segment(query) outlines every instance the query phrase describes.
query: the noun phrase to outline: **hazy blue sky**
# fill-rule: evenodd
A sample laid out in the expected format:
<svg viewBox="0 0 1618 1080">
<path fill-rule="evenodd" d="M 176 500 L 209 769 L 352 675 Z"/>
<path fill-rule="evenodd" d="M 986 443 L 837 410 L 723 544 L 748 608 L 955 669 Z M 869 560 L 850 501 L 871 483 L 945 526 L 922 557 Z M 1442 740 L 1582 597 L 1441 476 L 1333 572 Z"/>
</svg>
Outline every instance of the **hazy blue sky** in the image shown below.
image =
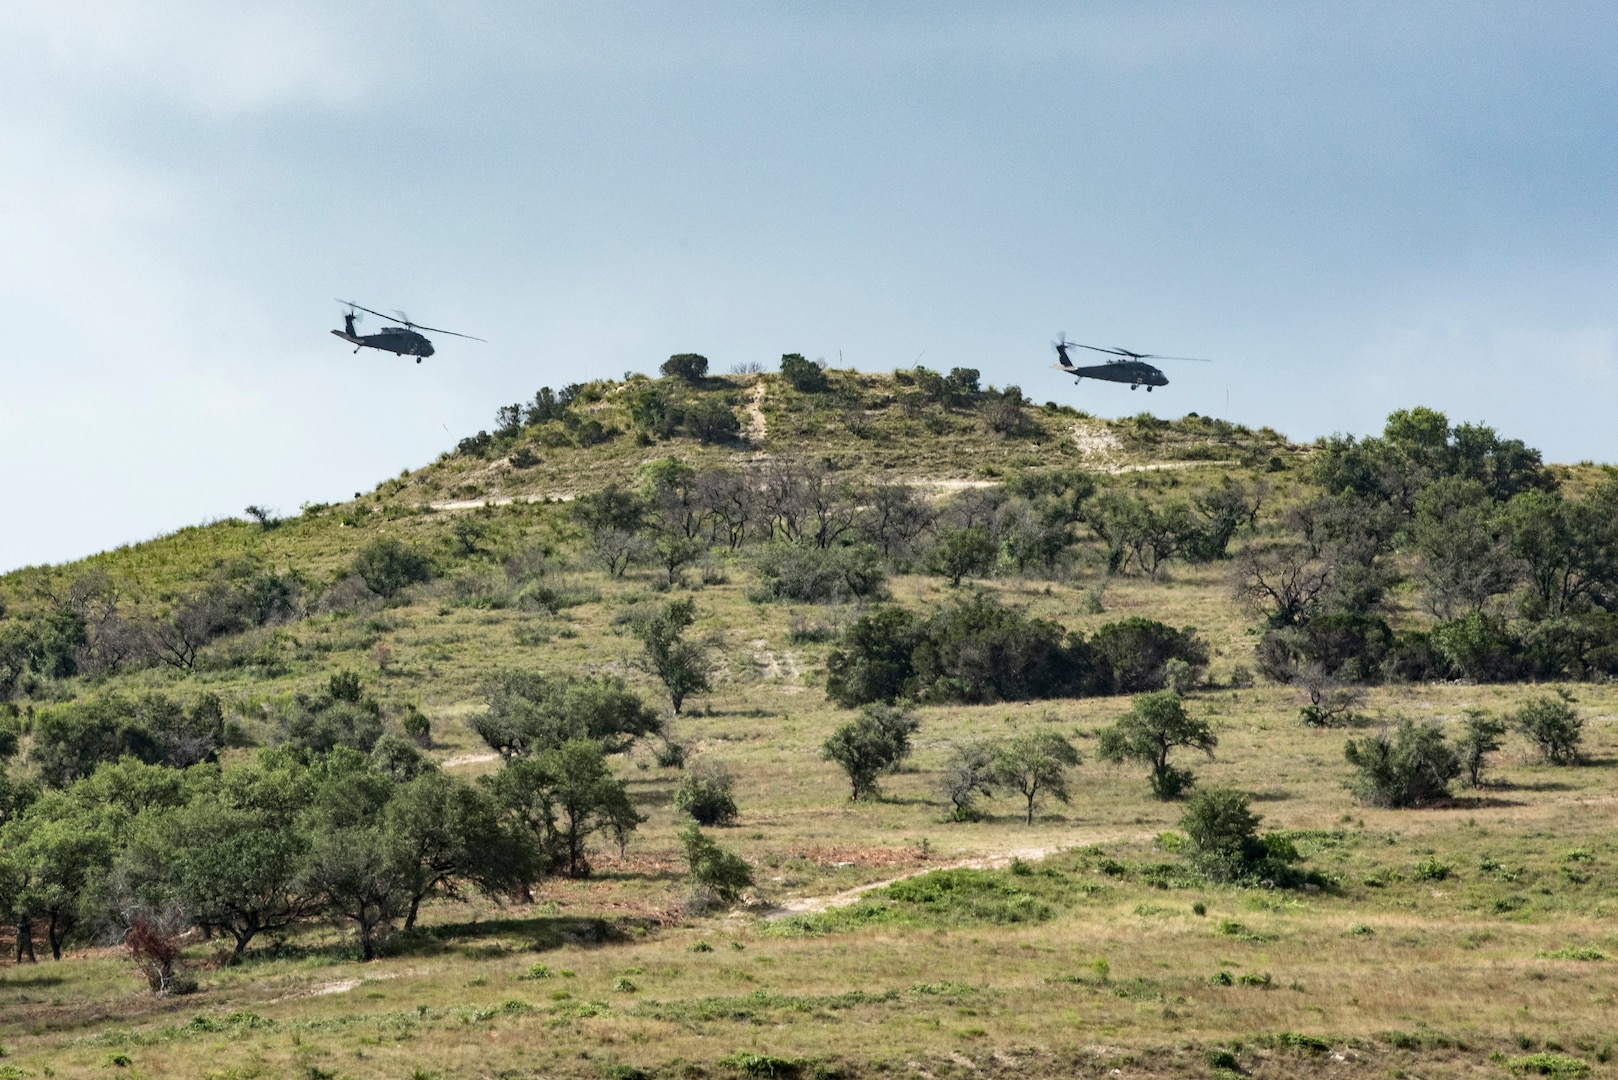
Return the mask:
<svg viewBox="0 0 1618 1080">
<path fill-rule="evenodd" d="M 541 385 L 651 370 L 672 351 L 702 351 L 719 370 L 796 351 L 863 368 L 978 366 L 987 380 L 1106 414 L 1201 412 L 1279 428 L 1295 438 L 1377 429 L 1388 410 L 1421 402 L 1525 438 L 1557 460 L 1618 458 L 1618 7 L 1610 3 L 783 4 L 207 3 L 182 0 L 8 0 L 0 6 L 0 454 L 8 483 L 0 519 L 0 569 L 73 557 L 263 503 L 294 513 L 301 501 L 340 499 L 431 457 Z M 1217 365 L 1176 365 L 1157 394 L 1065 380 L 1045 368 L 1057 330 L 1078 340 L 1221 359 Z M 336 295 L 490 339 L 487 345 L 446 340 L 423 366 L 339 344 Z"/>
</svg>

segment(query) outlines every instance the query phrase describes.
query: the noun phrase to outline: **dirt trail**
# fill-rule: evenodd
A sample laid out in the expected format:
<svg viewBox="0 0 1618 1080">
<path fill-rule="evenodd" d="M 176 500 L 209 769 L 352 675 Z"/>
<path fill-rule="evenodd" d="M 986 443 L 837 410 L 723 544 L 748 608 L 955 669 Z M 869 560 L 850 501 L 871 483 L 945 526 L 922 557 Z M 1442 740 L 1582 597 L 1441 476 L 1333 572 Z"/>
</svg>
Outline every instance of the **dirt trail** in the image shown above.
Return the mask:
<svg viewBox="0 0 1618 1080">
<path fill-rule="evenodd" d="M 798 914 L 823 912 L 828 909 L 850 905 L 872 890 L 885 887 L 899 881 L 938 870 L 961 869 L 996 869 L 1005 867 L 1014 859 L 1036 860 L 1062 850 L 1062 845 L 1048 847 L 1034 847 L 1002 850 L 965 859 L 920 867 L 910 872 L 827 896 L 794 898 L 784 901 L 766 915 L 767 919 L 773 920 Z"/>
<path fill-rule="evenodd" d="M 748 419 L 745 434 L 746 440 L 756 446 L 763 446 L 767 436 L 767 424 L 762 409 L 762 404 L 765 398 L 766 388 L 762 380 L 758 380 L 746 408 Z"/>
<path fill-rule="evenodd" d="M 490 762 L 496 760 L 499 755 L 493 752 L 472 753 L 453 756 L 440 762 L 440 767 L 447 768 Z"/>
</svg>

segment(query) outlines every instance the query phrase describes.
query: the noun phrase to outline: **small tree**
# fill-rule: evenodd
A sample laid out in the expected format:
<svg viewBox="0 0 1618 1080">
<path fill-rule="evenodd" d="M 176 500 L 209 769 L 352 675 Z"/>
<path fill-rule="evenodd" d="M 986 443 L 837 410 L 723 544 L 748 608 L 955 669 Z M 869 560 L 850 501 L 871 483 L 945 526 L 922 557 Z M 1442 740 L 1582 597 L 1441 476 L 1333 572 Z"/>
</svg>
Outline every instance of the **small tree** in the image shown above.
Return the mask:
<svg viewBox="0 0 1618 1080">
<path fill-rule="evenodd" d="M 1500 749 L 1500 739 L 1507 729 L 1506 722 L 1493 718 L 1485 709 L 1466 709 L 1465 732 L 1457 744 L 1457 748 L 1468 786 L 1475 788 L 1482 786 L 1487 755 Z"/>
<path fill-rule="evenodd" d="M 427 556 L 416 549 L 391 538 L 383 538 L 375 541 L 362 550 L 354 561 L 353 568 L 372 592 L 381 597 L 391 599 L 408 585 L 429 580 L 432 576 L 432 565 Z"/>
<path fill-rule="evenodd" d="M 1180 698 L 1170 690 L 1135 696 L 1132 709 L 1115 724 L 1101 731 L 1098 752 L 1102 759 L 1113 762 L 1132 760 L 1145 762 L 1151 766 L 1151 785 L 1155 796 L 1165 800 L 1175 798 L 1193 785 L 1196 780 L 1190 770 L 1169 765 L 1169 752 L 1178 747 L 1197 748 L 1211 757 L 1218 740 L 1207 720 L 1188 715 Z"/>
<path fill-rule="evenodd" d="M 684 640 L 683 633 L 695 620 L 695 603 L 689 598 L 670 602 L 657 614 L 636 620 L 631 628 L 644 647 L 643 666 L 663 682 L 669 694 L 674 713 L 678 715 L 688 694 L 706 692 L 710 688 L 709 675 L 712 667 L 706 650 L 700 643 Z"/>
<path fill-rule="evenodd" d="M 829 389 L 829 380 L 820 366 L 799 354 L 783 354 L 780 364 L 780 371 L 785 380 L 795 389 L 804 393 L 822 393 Z"/>
<path fill-rule="evenodd" d="M 754 883 L 749 865 L 738 856 L 726 850 L 703 834 L 697 823 L 691 823 L 677 834 L 688 864 L 690 881 L 697 888 L 708 892 L 724 903 L 733 903 L 740 898 L 741 891 Z"/>
<path fill-rule="evenodd" d="M 838 763 L 848 775 L 851 785 L 851 802 L 879 796 L 878 776 L 895 771 L 910 751 L 910 739 L 920 722 L 903 710 L 881 705 L 867 706 L 859 718 L 838 728 L 823 744 L 823 758 Z"/>
<path fill-rule="evenodd" d="M 940 791 L 951 803 L 953 820 L 962 822 L 976 820 L 977 814 L 975 804 L 978 796 L 992 797 L 997 779 L 995 768 L 999 752 L 997 744 L 988 740 L 976 740 L 967 743 L 954 745 L 940 780 Z"/>
<path fill-rule="evenodd" d="M 1244 876 L 1249 869 L 1266 855 L 1266 847 L 1256 831 L 1261 818 L 1249 810 L 1250 795 L 1230 788 L 1215 788 L 1192 795 L 1179 822 L 1189 841 L 1191 859 L 1201 873 L 1217 881 L 1230 881 Z"/>
<path fill-rule="evenodd" d="M 262 531 L 268 531 L 280 524 L 273 511 L 255 504 L 246 507 L 244 512 L 256 521 Z"/>
<path fill-rule="evenodd" d="M 681 780 L 674 795 L 673 804 L 675 811 L 687 813 L 700 825 L 709 826 L 732 823 L 739 812 L 733 796 L 734 781 L 724 763 L 705 761 L 698 762 Z"/>
<path fill-rule="evenodd" d="M 687 382 L 697 383 L 706 376 L 709 365 L 708 359 L 698 354 L 685 353 L 670 356 L 660 367 L 661 373 L 665 376 L 678 378 Z"/>
<path fill-rule="evenodd" d="M 1356 722 L 1356 710 L 1364 699 L 1364 691 L 1360 687 L 1342 682 L 1321 664 L 1317 662 L 1306 665 L 1298 681 L 1307 700 L 1300 710 L 1300 720 L 1307 727 L 1329 727 L 1350 726 Z"/>
<path fill-rule="evenodd" d="M 1461 761 L 1455 750 L 1445 742 L 1442 732 L 1436 725 L 1415 723 L 1407 719 L 1402 721 L 1391 739 L 1385 731 L 1359 740 L 1349 739 L 1345 746 L 1345 757 L 1359 772 L 1349 786 L 1357 797 L 1369 805 L 1393 808 L 1419 806 L 1447 796 L 1449 782 L 1461 774 Z"/>
<path fill-rule="evenodd" d="M 1528 700 L 1515 714 L 1513 726 L 1538 748 L 1543 759 L 1557 765 L 1569 765 L 1578 762 L 1584 720 L 1572 706 L 1570 698 L 1563 692 L 1560 697 L 1541 696 Z"/>
<path fill-rule="evenodd" d="M 1038 730 L 1019 735 L 1003 746 L 995 759 L 994 772 L 996 779 L 1020 792 L 1026 800 L 1025 824 L 1031 825 L 1037 800 L 1043 795 L 1049 795 L 1066 804 L 1070 798 L 1066 783 L 1066 771 L 1080 763 L 1080 755 L 1067 739 L 1052 730 Z"/>
<path fill-rule="evenodd" d="M 952 587 L 958 587 L 964 577 L 986 575 L 993 567 L 998 550 L 985 529 L 980 527 L 945 529 L 926 556 L 926 567 L 941 576 L 948 578 Z"/>
<path fill-rule="evenodd" d="M 157 995 L 195 990 L 195 981 L 176 970 L 182 951 L 180 939 L 184 926 L 180 919 L 166 913 L 154 916 L 143 914 L 136 917 L 124 937 L 124 945 L 147 981 L 150 990 Z"/>
</svg>

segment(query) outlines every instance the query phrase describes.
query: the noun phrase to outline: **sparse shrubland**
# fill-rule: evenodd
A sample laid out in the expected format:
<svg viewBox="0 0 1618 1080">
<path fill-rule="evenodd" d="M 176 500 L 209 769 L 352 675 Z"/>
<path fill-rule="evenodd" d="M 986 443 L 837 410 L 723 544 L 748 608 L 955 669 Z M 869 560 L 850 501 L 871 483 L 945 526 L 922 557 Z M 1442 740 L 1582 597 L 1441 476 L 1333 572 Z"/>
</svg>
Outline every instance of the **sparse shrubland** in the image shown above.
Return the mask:
<svg viewBox="0 0 1618 1080">
<path fill-rule="evenodd" d="M 1280 1075 L 1343 1061 L 1411 1075 L 1610 1069 L 1612 810 L 1618 586 L 1611 470 L 1546 465 L 1522 443 L 1420 408 L 1393 414 L 1381 435 L 1304 445 L 1212 418 L 1098 420 L 958 369 L 870 376 L 794 355 L 727 377 L 680 353 L 663 374 L 542 390 L 430 465 L 341 504 L 211 523 L 63 567 L 29 567 L 0 577 L 0 945 L 0 1040 L 17 1075 L 332 1075 L 841 1073 L 984 1071 Z"/>
</svg>

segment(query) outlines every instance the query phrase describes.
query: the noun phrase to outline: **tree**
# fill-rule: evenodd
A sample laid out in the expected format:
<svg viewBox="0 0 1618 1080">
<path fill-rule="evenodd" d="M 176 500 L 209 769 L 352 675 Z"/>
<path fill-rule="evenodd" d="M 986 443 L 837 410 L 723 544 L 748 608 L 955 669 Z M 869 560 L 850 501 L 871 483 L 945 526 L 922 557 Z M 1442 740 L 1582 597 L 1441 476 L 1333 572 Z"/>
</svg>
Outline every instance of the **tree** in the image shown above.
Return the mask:
<svg viewBox="0 0 1618 1080">
<path fill-rule="evenodd" d="M 84 702 L 76 702 L 41 710 L 34 719 L 31 758 L 41 781 L 51 787 L 63 788 L 90 775 L 102 764 L 128 755 L 149 763 L 160 760 L 161 753 L 157 739 L 136 718 L 132 704 L 122 696 L 111 694 Z"/>
<path fill-rule="evenodd" d="M 1393 808 L 1420 806 L 1448 796 L 1450 782 L 1461 773 L 1460 756 L 1445 741 L 1441 730 L 1434 724 L 1419 724 L 1407 719 L 1401 721 L 1392 738 L 1384 731 L 1359 740 L 1349 739 L 1345 745 L 1345 758 L 1358 771 L 1349 788 L 1367 805 Z"/>
<path fill-rule="evenodd" d="M 951 819 L 961 822 L 977 820 L 976 802 L 977 796 L 992 797 L 997 780 L 996 766 L 1000 750 L 998 743 L 990 740 L 974 740 L 966 743 L 953 745 L 941 775 L 939 786 L 941 793 L 951 802 Z"/>
<path fill-rule="evenodd" d="M 353 570 L 374 594 L 390 600 L 408 585 L 430 580 L 432 576 L 432 563 L 426 554 L 395 539 L 384 537 L 369 544 L 359 553 L 353 564 Z"/>
<path fill-rule="evenodd" d="M 310 839 L 283 816 L 252 805 L 240 805 L 228 791 L 214 790 L 200 795 L 176 815 L 159 836 L 162 848 L 151 853 L 154 860 L 167 855 L 170 886 L 199 922 L 225 931 L 235 940 L 230 962 L 238 962 L 257 935 L 282 929 L 319 910 L 318 898 L 299 888 L 305 881 L 305 861 Z"/>
<path fill-rule="evenodd" d="M 1538 696 L 1524 703 L 1515 714 L 1513 726 L 1537 747 L 1543 759 L 1557 765 L 1575 764 L 1579 759 L 1579 749 L 1584 721 L 1564 692 L 1560 697 Z"/>
<path fill-rule="evenodd" d="M 783 377 L 794 389 L 804 393 L 822 393 L 829 389 L 829 381 L 824 371 L 819 365 L 804 358 L 801 354 L 792 353 L 783 355 L 780 362 L 780 370 Z"/>
<path fill-rule="evenodd" d="M 521 886 L 534 875 L 526 847 L 503 829 L 498 805 L 483 791 L 432 768 L 400 786 L 384 810 L 382 838 L 390 857 L 401 870 L 409 900 L 404 925 L 407 929 L 415 925 L 421 903 L 436 893 L 459 899 L 463 885 L 473 883 L 490 893 Z"/>
<path fill-rule="evenodd" d="M 1465 732 L 1457 744 L 1457 748 L 1468 786 L 1475 788 L 1482 786 L 1484 772 L 1489 754 L 1499 750 L 1501 746 L 1500 740 L 1508 728 L 1505 722 L 1494 718 L 1484 709 L 1470 708 L 1465 711 Z"/>
<path fill-rule="evenodd" d="M 707 373 L 709 362 L 706 357 L 693 353 L 683 353 L 670 356 L 659 368 L 663 376 L 679 378 L 684 381 L 693 383 L 700 382 Z"/>
<path fill-rule="evenodd" d="M 1418 496 L 1413 533 L 1424 588 L 1424 601 L 1429 611 L 1443 620 L 1483 609 L 1492 597 L 1511 588 L 1515 578 L 1510 552 L 1497 518 L 1496 505 L 1480 482 L 1451 476 L 1433 483 Z"/>
<path fill-rule="evenodd" d="M 590 837 L 603 829 L 626 834 L 643 819 L 633 808 L 623 784 L 611 776 L 599 744 L 591 740 L 573 739 L 536 754 L 512 759 L 491 781 L 498 799 L 533 838 L 538 852 L 549 866 L 575 878 L 588 875 L 587 845 Z"/>
<path fill-rule="evenodd" d="M 927 553 L 926 562 L 929 569 L 949 580 L 952 587 L 958 587 L 964 577 L 985 575 L 992 569 L 998 549 L 983 527 L 944 529 Z"/>
<path fill-rule="evenodd" d="M 1197 670 L 1205 668 L 1209 659 L 1208 646 L 1191 626 L 1177 630 L 1162 623 L 1141 617 L 1132 617 L 1102 626 L 1090 639 L 1089 647 L 1110 674 L 1113 693 L 1128 693 L 1160 690 L 1165 686 L 1167 665 L 1172 660 L 1180 660 Z"/>
<path fill-rule="evenodd" d="M 574 739 L 589 739 L 598 742 L 605 753 L 618 753 L 627 749 L 635 740 L 660 731 L 663 724 L 657 714 L 617 676 L 607 675 L 592 677 L 552 676 L 523 670 L 503 670 L 491 675 L 481 690 L 489 711 L 471 719 L 471 726 L 489 746 L 506 759 L 536 753 Z"/>
<path fill-rule="evenodd" d="M 660 679 L 668 692 L 675 715 L 679 715 L 683 702 L 688 695 L 708 691 L 711 666 L 706 650 L 701 644 L 685 640 L 682 633 L 695 622 L 695 603 L 689 599 L 670 601 L 659 613 L 635 620 L 630 627 L 642 643 L 644 651 L 642 662 L 645 668 Z"/>
<path fill-rule="evenodd" d="M 1169 755 L 1173 749 L 1183 747 L 1201 750 L 1211 757 L 1218 740 L 1207 720 L 1188 715 L 1178 695 L 1171 691 L 1159 691 L 1135 696 L 1130 711 L 1115 724 L 1100 731 L 1098 754 L 1102 759 L 1113 762 L 1132 760 L 1145 762 L 1151 767 L 1151 789 L 1159 799 L 1173 799 L 1194 784 L 1194 777 L 1190 770 L 1169 765 Z"/>
<path fill-rule="evenodd" d="M 1180 820 L 1180 827 L 1187 835 L 1191 860 L 1203 874 L 1216 881 L 1231 881 L 1243 877 L 1251 867 L 1265 857 L 1267 850 L 1256 830 L 1261 818 L 1249 810 L 1251 796 L 1233 789 L 1220 787 L 1200 792 L 1191 797 Z"/>
<path fill-rule="evenodd" d="M 879 701 L 891 703 L 903 695 L 914 673 L 912 653 L 921 635 L 919 621 L 911 611 L 894 606 L 879 608 L 862 615 L 847 627 L 837 648 L 833 649 L 827 661 L 827 697 L 846 708 Z"/>
<path fill-rule="evenodd" d="M 1066 804 L 1070 798 L 1066 783 L 1066 770 L 1078 765 L 1081 759 L 1078 752 L 1067 739 L 1052 730 L 1036 730 L 1014 737 L 1000 748 L 994 762 L 994 776 L 1000 782 L 1020 792 L 1026 800 L 1025 824 L 1031 825 L 1037 800 L 1047 794 Z"/>
<path fill-rule="evenodd" d="M 703 760 L 683 775 L 674 795 L 673 804 L 675 811 L 686 813 L 699 825 L 710 826 L 733 823 L 738 811 L 733 794 L 734 780 L 723 762 Z"/>
<path fill-rule="evenodd" d="M 38 800 L 0 832 L 0 849 L 14 879 L 11 891 L 14 917 L 18 920 L 20 934 L 29 935 L 34 922 L 44 922 L 53 959 L 59 960 L 66 940 L 80 922 L 90 890 L 106 876 L 118 847 L 110 809 L 87 804 L 65 792 L 53 792 Z"/>
<path fill-rule="evenodd" d="M 857 719 L 836 729 L 823 745 L 822 756 L 843 768 L 851 784 L 851 802 L 880 796 L 879 778 L 882 774 L 893 772 L 910 752 L 910 740 L 920 722 L 905 711 L 880 705 L 868 706 Z"/>
<path fill-rule="evenodd" d="M 754 884 L 749 865 L 738 856 L 725 850 L 703 833 L 694 821 L 677 834 L 689 867 L 689 879 L 696 887 L 710 892 L 723 903 L 730 904 L 739 899 L 743 889 Z"/>
</svg>

